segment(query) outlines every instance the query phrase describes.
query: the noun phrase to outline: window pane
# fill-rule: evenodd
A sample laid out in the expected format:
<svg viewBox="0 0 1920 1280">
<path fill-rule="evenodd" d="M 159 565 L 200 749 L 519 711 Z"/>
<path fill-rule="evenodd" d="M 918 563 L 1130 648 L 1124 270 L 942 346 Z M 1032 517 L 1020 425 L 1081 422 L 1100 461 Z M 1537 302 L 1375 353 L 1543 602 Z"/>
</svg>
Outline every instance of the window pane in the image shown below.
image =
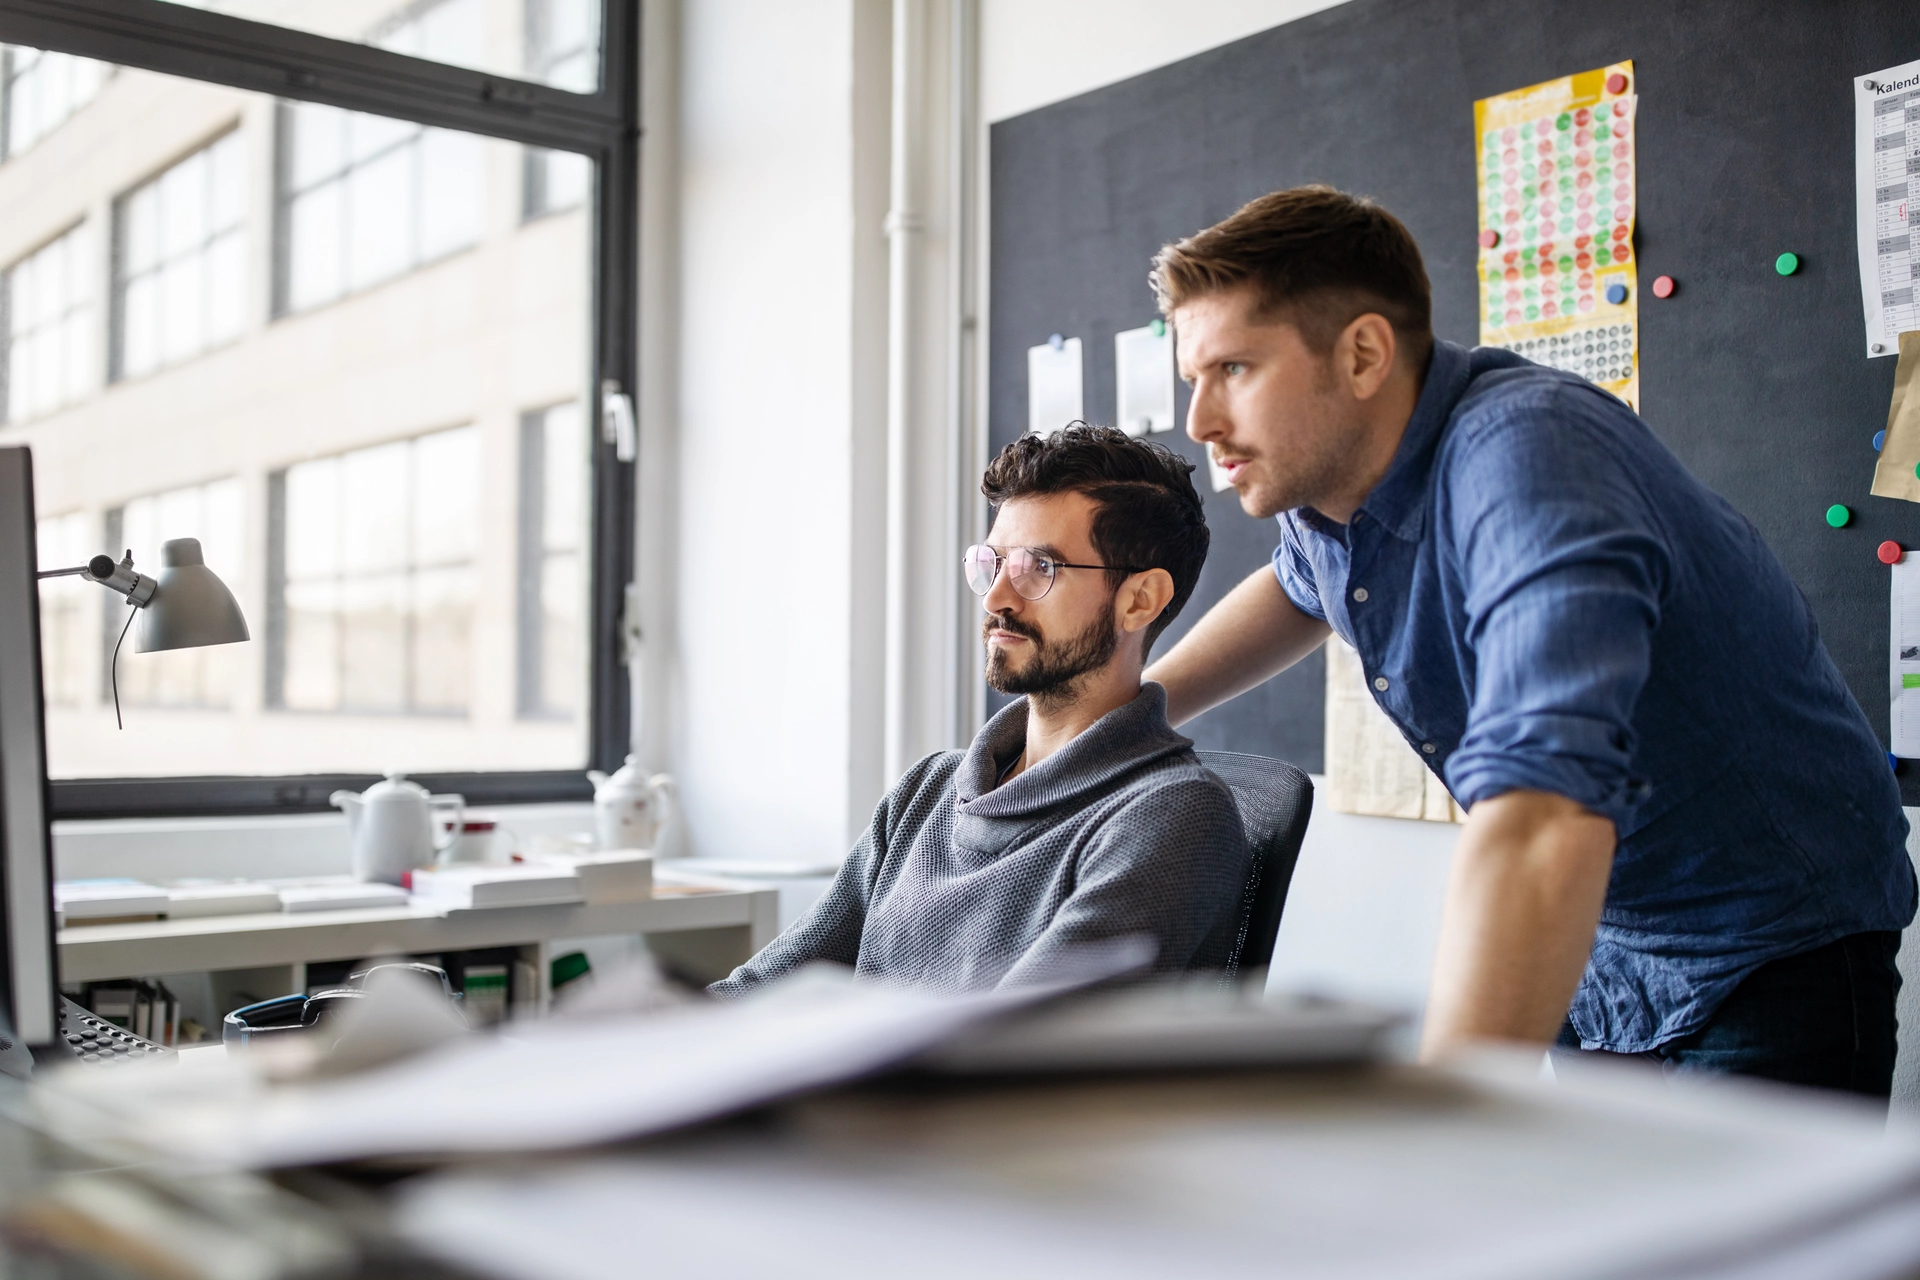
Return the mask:
<svg viewBox="0 0 1920 1280">
<path fill-rule="evenodd" d="M 115 203 L 117 242 L 122 246 L 113 281 L 118 322 L 113 368 L 116 377 L 137 377 L 164 366 L 180 363 L 238 335 L 245 311 L 245 229 L 242 136 L 234 130 L 183 159 Z"/>
<path fill-rule="evenodd" d="M 297 124 L 282 131 L 289 148 L 288 171 L 297 177 L 279 192 L 291 235 L 280 248 L 288 287 L 278 307 L 282 312 L 303 310 L 376 285 L 479 242 L 488 198 L 486 155 L 508 145 L 461 133 L 326 108 L 291 107 Z M 311 124 L 316 112 L 331 112 L 349 144 L 310 164 L 301 155 L 310 135 L 324 140 L 313 145 L 332 149 L 331 135 Z"/>
<path fill-rule="evenodd" d="M 44 579 L 39 583 L 44 691 L 48 704 L 82 707 L 92 698 L 97 649 L 94 643 L 94 623 L 105 593 L 76 577 Z M 72 567 L 84 563 L 99 550 L 91 536 L 93 521 L 87 512 L 80 511 L 40 519 L 37 524 L 38 564 L 42 570 Z"/>
<path fill-rule="evenodd" d="M 122 68 L 81 127 L 47 132 L 34 165 L 0 164 L 0 205 L 23 224 L 64 230 L 2 258 L 6 439 L 32 445 L 47 547 L 75 560 L 132 547 L 139 570 L 159 575 L 158 547 L 168 536 L 198 536 L 209 566 L 233 590 L 253 634 L 248 644 L 140 655 L 131 632 L 118 664 L 127 729 L 115 730 L 106 657 L 129 607 L 93 585 L 50 581 L 46 609 L 49 759 L 55 777 L 584 768 L 587 757 L 587 568 L 592 209 L 582 204 L 524 223 L 518 144 L 277 102 L 271 97 Z M 520 13 L 475 0 L 493 36 L 520 32 Z M 527 480 L 539 487 L 530 572 L 520 516 Z M 555 424 L 529 462 L 522 431 L 531 418 Z"/>
<path fill-rule="evenodd" d="M 589 449 L 579 400 L 527 415 L 523 427 L 523 460 L 519 608 L 519 698 L 521 715 L 530 718 L 565 718 L 583 704 L 586 599 L 581 550 L 586 545 L 587 485 Z"/>
<path fill-rule="evenodd" d="M 229 12 L 249 19 L 383 47 L 408 55 L 494 73 L 542 81 L 581 93 L 596 90 L 601 0 L 443 0 L 426 6 L 345 4 L 338 0 L 171 0 L 192 7 Z M 554 78 L 550 67 L 570 54 L 590 65 L 588 71 L 575 70 L 569 82 Z"/>
<path fill-rule="evenodd" d="M 4 275 L 8 294 L 8 365 L 10 375 L 5 420 L 14 424 L 42 416 L 76 400 L 90 390 L 93 308 L 83 271 L 93 247 L 85 222 L 13 264 Z"/>
<path fill-rule="evenodd" d="M 0 80 L 4 85 L 5 113 L 5 155 L 10 157 L 27 149 L 91 101 L 103 86 L 109 69 L 106 64 L 68 54 L 45 52 L 19 46 L 0 46 L 4 61 L 0 66 Z"/>
</svg>

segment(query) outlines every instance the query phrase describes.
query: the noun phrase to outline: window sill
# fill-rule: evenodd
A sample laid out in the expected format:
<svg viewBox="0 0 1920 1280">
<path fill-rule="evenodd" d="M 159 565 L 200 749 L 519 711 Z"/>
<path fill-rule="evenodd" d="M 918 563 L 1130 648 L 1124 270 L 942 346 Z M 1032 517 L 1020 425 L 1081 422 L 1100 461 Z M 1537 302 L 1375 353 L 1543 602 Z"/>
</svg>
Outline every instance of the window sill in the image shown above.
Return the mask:
<svg viewBox="0 0 1920 1280">
<path fill-rule="evenodd" d="M 349 833 L 343 813 L 326 814 L 61 820 L 52 824 L 54 875 L 59 880 L 101 877 L 123 877 L 161 881 L 194 878 L 224 879 L 336 875 L 350 871 Z M 583 801 L 515 806 L 487 806 L 485 811 L 525 842 L 542 836 L 563 837 L 592 830 L 592 805 Z"/>
</svg>

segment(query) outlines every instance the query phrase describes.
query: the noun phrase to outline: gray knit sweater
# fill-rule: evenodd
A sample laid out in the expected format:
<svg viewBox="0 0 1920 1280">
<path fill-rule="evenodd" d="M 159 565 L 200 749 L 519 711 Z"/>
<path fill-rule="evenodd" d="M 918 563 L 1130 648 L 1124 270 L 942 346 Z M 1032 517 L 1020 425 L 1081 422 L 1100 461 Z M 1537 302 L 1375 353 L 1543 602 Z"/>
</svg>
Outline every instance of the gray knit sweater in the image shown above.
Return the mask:
<svg viewBox="0 0 1920 1280">
<path fill-rule="evenodd" d="M 1147 682 L 1134 700 L 1103 717 L 1054 755 L 996 788 L 995 779 L 1024 748 L 1028 705 L 1023 698 L 994 715 L 966 752 L 935 753 L 916 764 L 888 794 L 827 892 L 808 912 L 753 958 L 708 990 L 719 996 L 738 996 L 807 962 L 824 959 L 853 966 L 859 975 L 947 991 L 971 991 L 1045 980 L 1051 964 L 1075 944 L 1142 934 L 1157 944 L 1157 970 L 1223 966 L 1231 960 L 1249 857 L 1233 795 L 1168 724 L 1162 686 Z"/>
</svg>

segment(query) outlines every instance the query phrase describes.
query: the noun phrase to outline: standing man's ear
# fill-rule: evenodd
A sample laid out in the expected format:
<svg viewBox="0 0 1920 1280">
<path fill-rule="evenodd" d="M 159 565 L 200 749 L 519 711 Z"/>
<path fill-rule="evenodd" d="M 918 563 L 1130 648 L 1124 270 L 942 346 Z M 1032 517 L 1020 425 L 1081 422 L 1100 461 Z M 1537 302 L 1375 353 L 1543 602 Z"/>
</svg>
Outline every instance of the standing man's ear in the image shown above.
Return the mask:
<svg viewBox="0 0 1920 1280">
<path fill-rule="evenodd" d="M 1165 569 L 1155 568 L 1130 576 L 1122 586 L 1115 601 L 1119 625 L 1126 634 L 1136 634 L 1157 619 L 1174 598 L 1175 588 L 1170 574 Z"/>
</svg>

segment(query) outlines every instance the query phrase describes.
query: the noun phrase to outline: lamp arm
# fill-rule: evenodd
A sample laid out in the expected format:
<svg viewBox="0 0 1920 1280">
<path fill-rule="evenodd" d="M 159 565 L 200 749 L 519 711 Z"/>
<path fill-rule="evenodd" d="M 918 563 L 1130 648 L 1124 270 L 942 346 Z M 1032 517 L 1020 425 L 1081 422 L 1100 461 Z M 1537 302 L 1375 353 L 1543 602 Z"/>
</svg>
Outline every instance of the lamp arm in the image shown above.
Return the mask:
<svg viewBox="0 0 1920 1280">
<path fill-rule="evenodd" d="M 127 602 L 137 607 L 146 607 L 156 594 L 158 584 L 154 579 L 133 569 L 133 560 L 129 549 L 117 565 L 108 555 L 96 555 L 85 565 L 38 572 L 39 579 L 68 576 L 81 576 L 125 597 Z"/>
</svg>

